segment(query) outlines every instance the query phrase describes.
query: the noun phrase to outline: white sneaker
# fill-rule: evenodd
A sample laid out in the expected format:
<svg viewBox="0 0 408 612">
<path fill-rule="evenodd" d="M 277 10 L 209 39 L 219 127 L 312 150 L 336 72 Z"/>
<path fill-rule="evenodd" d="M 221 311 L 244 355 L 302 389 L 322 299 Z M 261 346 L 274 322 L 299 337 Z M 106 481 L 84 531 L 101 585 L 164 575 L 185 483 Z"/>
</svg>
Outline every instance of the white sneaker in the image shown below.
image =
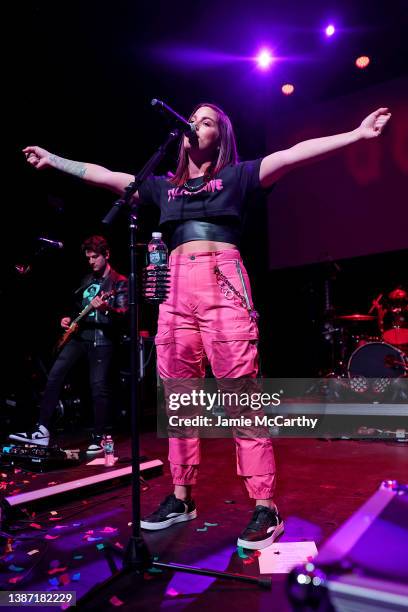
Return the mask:
<svg viewBox="0 0 408 612">
<path fill-rule="evenodd" d="M 18 441 L 23 443 L 41 446 L 48 447 L 49 443 L 50 435 L 49 431 L 43 425 L 39 425 L 35 431 L 31 432 L 19 432 L 15 434 L 10 434 L 9 439 Z"/>
<path fill-rule="evenodd" d="M 92 439 L 87 449 L 86 453 L 89 454 L 98 454 L 103 452 L 103 437 L 104 436 L 100 435 L 93 434 Z"/>
</svg>

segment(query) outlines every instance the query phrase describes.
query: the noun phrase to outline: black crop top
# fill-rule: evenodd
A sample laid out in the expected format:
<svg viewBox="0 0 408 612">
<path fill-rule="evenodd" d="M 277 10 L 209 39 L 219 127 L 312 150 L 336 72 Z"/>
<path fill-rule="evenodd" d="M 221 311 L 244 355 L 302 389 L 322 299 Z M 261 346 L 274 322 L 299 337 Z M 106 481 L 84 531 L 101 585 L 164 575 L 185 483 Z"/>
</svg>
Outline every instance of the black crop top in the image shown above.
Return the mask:
<svg viewBox="0 0 408 612">
<path fill-rule="evenodd" d="M 262 192 L 259 179 L 259 170 L 262 159 L 258 159 L 227 166 L 208 182 L 203 185 L 202 189 L 192 192 L 182 186 L 178 187 L 172 185 L 166 177 L 150 177 L 139 187 L 139 195 L 142 203 L 153 204 L 160 208 L 160 226 L 170 237 L 170 249 L 191 240 L 214 240 L 238 244 L 244 219 L 251 199 Z M 188 186 L 194 187 L 203 183 L 203 177 L 188 180 Z M 195 219 L 198 223 L 186 223 Z"/>
</svg>

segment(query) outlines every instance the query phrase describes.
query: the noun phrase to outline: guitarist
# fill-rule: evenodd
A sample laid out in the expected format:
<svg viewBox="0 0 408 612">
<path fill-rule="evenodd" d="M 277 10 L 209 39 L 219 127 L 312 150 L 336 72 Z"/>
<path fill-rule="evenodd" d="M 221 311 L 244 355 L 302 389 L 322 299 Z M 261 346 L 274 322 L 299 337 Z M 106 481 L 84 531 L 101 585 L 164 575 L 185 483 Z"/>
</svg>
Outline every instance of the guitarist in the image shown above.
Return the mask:
<svg viewBox="0 0 408 612">
<path fill-rule="evenodd" d="M 63 317 L 61 321 L 62 328 L 73 332 L 65 343 L 54 364 L 51 369 L 41 403 L 39 421 L 34 431 L 11 434 L 10 439 L 41 446 L 48 446 L 50 437 L 50 423 L 66 377 L 73 366 L 81 357 L 86 357 L 89 365 L 90 381 L 94 413 L 94 423 L 95 429 L 87 451 L 91 455 L 102 451 L 102 437 L 109 420 L 112 393 L 110 377 L 114 351 L 118 341 L 118 331 L 125 318 L 128 306 L 128 279 L 116 272 L 109 263 L 110 255 L 108 243 L 104 237 L 96 235 L 85 240 L 81 247 L 91 269 L 91 273 L 85 277 L 75 295 L 78 300 L 78 312 L 86 309 L 87 313 L 77 326 L 71 325 L 72 317 Z"/>
</svg>

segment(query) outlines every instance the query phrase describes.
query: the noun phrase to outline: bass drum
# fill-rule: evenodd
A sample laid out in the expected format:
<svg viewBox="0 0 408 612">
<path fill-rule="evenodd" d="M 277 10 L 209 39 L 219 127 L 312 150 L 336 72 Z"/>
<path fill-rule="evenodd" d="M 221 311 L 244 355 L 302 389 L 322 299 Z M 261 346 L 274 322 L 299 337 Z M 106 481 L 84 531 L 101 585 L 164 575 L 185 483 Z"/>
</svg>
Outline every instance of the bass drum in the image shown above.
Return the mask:
<svg viewBox="0 0 408 612">
<path fill-rule="evenodd" d="M 368 378 L 397 378 L 403 376 L 408 372 L 408 359 L 406 354 L 394 346 L 383 342 L 372 342 L 359 347 L 354 351 L 349 360 L 348 365 L 348 372 L 349 378 L 361 377 Z"/>
</svg>

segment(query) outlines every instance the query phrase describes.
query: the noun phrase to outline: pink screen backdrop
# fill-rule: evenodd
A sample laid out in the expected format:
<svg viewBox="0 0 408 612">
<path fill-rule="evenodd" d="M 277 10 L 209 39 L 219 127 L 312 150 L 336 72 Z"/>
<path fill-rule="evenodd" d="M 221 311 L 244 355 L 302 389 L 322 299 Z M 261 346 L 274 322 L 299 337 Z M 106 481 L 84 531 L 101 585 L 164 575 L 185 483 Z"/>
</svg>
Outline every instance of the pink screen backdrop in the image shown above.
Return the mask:
<svg viewBox="0 0 408 612">
<path fill-rule="evenodd" d="M 269 151 L 273 151 L 289 147 L 302 140 L 349 130 L 358 125 L 368 113 L 381 106 L 390 107 L 392 119 L 385 133 L 378 140 L 361 142 L 327 159 L 293 171 L 278 182 L 269 199 L 269 260 L 271 268 L 291 267 L 324 261 L 328 258 L 339 259 L 408 248 L 408 77 L 379 84 L 374 88 L 368 88 L 347 96 L 279 117 L 274 117 L 272 112 L 267 138 Z"/>
</svg>

